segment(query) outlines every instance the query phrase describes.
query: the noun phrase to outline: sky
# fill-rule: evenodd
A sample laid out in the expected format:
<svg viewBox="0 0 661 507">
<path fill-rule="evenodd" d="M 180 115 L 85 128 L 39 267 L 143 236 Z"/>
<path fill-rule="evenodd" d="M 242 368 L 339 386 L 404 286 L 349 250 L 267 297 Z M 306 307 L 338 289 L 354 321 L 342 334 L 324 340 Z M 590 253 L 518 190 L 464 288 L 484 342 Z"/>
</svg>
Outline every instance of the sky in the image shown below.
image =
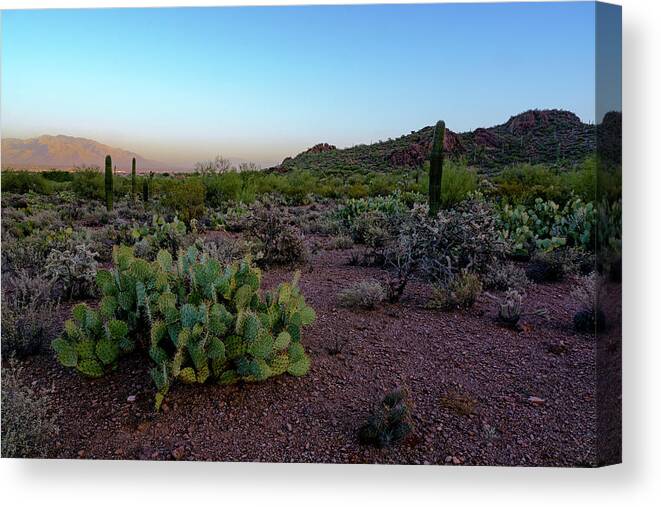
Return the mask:
<svg viewBox="0 0 661 507">
<path fill-rule="evenodd" d="M 3 137 L 33 137 L 43 134 L 64 134 L 89 138 L 139 153 L 142 157 L 183 165 L 220 155 L 250 160 L 268 166 L 323 141 L 342 147 L 397 137 L 444 119 L 449 129 L 460 132 L 502 123 L 511 116 L 532 108 L 559 108 L 573 111 L 585 122 L 595 121 L 595 5 L 590 3 L 305 6 L 297 7 L 181 8 L 2 11 L 1 127 Z"/>
</svg>

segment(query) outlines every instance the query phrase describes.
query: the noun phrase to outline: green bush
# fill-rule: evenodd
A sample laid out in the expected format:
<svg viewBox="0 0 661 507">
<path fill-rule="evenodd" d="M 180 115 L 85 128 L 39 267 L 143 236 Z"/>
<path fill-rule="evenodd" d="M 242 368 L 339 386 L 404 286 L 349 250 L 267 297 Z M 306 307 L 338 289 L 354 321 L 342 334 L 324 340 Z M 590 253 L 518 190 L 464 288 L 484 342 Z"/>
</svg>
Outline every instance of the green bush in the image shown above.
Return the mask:
<svg viewBox="0 0 661 507">
<path fill-rule="evenodd" d="M 193 219 L 198 220 L 204 215 L 205 209 L 204 205 L 206 189 L 200 178 L 194 177 L 188 177 L 182 180 L 173 180 L 164 191 L 162 202 L 164 206 L 174 211 L 185 223 L 189 223 Z"/>
<path fill-rule="evenodd" d="M 71 184 L 71 190 L 78 196 L 85 199 L 102 200 L 105 194 L 105 185 L 104 174 L 102 174 L 98 168 L 85 168 L 74 172 Z"/>
<path fill-rule="evenodd" d="M 97 275 L 97 283 L 103 295 L 98 312 L 80 304 L 73 311 L 74 319 L 67 321 L 64 335 L 52 343 L 62 365 L 76 368 L 85 375 L 96 377 L 115 367 L 121 354 L 128 352 L 138 345 L 147 348 L 153 365 L 151 375 L 157 390 L 155 405 L 157 410 L 171 386 L 178 381 L 186 383 L 203 383 L 211 379 L 226 384 L 242 381 L 260 381 L 286 372 L 295 376 L 304 375 L 309 370 L 310 362 L 301 343 L 302 327 L 311 323 L 315 317 L 314 310 L 306 304 L 298 289 L 296 275 L 292 283 L 282 283 L 274 292 L 260 293 L 261 273 L 246 260 L 223 268 L 217 261 L 201 256 L 194 246 L 180 253 L 176 262 L 167 251 L 160 251 L 156 261 L 150 262 L 135 257 L 130 246 L 115 247 L 113 271 L 100 270 Z"/>
<path fill-rule="evenodd" d="M 30 192 L 34 192 L 40 194 L 51 194 L 54 189 L 54 185 L 52 181 L 45 178 L 41 173 L 35 172 L 7 170 L 1 171 L 1 182 L 2 192 L 11 192 L 19 194 L 25 194 Z"/>
</svg>

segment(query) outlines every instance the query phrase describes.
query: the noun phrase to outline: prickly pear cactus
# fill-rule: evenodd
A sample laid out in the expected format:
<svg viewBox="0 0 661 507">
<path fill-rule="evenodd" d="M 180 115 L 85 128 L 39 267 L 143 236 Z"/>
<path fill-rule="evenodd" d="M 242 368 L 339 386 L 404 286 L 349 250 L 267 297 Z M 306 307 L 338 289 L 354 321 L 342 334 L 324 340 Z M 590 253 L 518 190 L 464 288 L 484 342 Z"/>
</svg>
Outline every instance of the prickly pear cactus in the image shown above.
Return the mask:
<svg viewBox="0 0 661 507">
<path fill-rule="evenodd" d="M 73 308 L 73 318 L 65 322 L 65 329 L 63 335 L 52 342 L 52 346 L 56 353 L 59 361 L 65 366 L 75 368 L 81 373 L 90 377 L 101 377 L 107 370 L 115 367 L 120 355 L 133 349 L 133 343 L 128 337 L 128 328 L 125 322 L 114 319 L 103 322 L 99 312 L 91 309 L 84 303 Z"/>
<path fill-rule="evenodd" d="M 286 373 L 296 376 L 306 375 L 310 367 L 310 361 L 301 342 L 302 328 L 315 320 L 315 311 L 307 305 L 298 287 L 298 273 L 291 283 L 283 283 L 272 293 L 261 294 L 261 272 L 248 259 L 223 267 L 215 260 L 201 255 L 195 247 L 179 251 L 176 262 L 168 251 L 162 249 L 152 263 L 135 257 L 132 247 L 122 246 L 113 250 L 114 270 L 99 270 L 96 280 L 102 294 L 98 312 L 81 305 L 74 309 L 74 319 L 69 321 L 64 335 L 52 343 L 61 363 L 89 376 L 98 377 L 115 365 L 120 355 L 139 345 L 146 349 L 153 365 L 150 374 L 157 390 L 155 405 L 158 410 L 170 388 L 178 381 L 189 384 L 200 384 L 211 381 L 226 385 L 240 381 L 255 382 Z"/>
</svg>

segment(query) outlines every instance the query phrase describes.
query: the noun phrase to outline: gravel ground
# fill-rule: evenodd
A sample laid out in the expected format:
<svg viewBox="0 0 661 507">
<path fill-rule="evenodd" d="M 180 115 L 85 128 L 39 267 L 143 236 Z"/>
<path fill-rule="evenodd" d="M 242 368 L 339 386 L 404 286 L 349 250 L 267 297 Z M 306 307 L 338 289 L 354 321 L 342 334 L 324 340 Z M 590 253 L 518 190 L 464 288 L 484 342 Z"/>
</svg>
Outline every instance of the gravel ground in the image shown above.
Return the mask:
<svg viewBox="0 0 661 507">
<path fill-rule="evenodd" d="M 308 302 L 317 310 L 318 320 L 305 330 L 303 342 L 312 359 L 311 372 L 303 378 L 283 376 L 263 383 L 228 387 L 214 385 L 196 386 L 177 385 L 170 393 L 161 414 L 152 413 L 153 388 L 148 373 L 148 363 L 137 355 L 124 359 L 117 371 L 102 379 L 89 381 L 60 366 L 49 353 L 26 360 L 28 381 L 55 406 L 61 431 L 51 450 L 52 457 L 69 458 L 298 462 L 556 466 L 589 466 L 597 463 L 596 339 L 592 336 L 575 333 L 571 325 L 576 306 L 570 300 L 571 282 L 536 286 L 530 291 L 536 305 L 548 308 L 548 317 L 527 317 L 519 332 L 497 324 L 495 303 L 484 294 L 471 310 L 448 312 L 424 309 L 427 287 L 412 283 L 401 302 L 370 311 L 354 311 L 337 306 L 336 293 L 361 279 L 381 277 L 380 270 L 348 265 L 349 251 L 321 251 L 316 255 L 311 268 L 304 268 L 300 284 Z M 404 442 L 390 449 L 375 449 L 359 445 L 356 434 L 375 404 L 389 389 L 404 385 L 410 394 L 414 429 Z M 605 389 L 619 381 L 621 348 L 614 328 L 606 345 L 600 348 L 601 362 L 614 370 Z M 276 269 L 264 273 L 264 285 L 269 288 L 291 276 L 291 271 Z M 613 442 L 618 441 L 619 419 L 617 412 L 604 429 Z M 340 354 L 331 354 L 336 339 L 345 344 Z M 621 407 L 621 399 L 612 401 L 611 408 Z"/>
</svg>

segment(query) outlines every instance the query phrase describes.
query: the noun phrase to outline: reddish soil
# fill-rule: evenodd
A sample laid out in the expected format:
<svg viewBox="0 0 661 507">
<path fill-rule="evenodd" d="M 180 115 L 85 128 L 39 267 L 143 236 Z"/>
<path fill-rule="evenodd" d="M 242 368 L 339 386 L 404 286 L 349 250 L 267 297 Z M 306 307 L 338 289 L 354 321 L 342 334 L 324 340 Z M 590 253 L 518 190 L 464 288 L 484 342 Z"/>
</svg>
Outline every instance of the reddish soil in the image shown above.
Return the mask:
<svg viewBox="0 0 661 507">
<path fill-rule="evenodd" d="M 282 376 L 263 383 L 229 387 L 176 385 L 171 391 L 161 414 L 152 413 L 153 391 L 147 363 L 138 354 L 124 360 L 116 372 L 92 382 L 61 366 L 49 353 L 27 360 L 28 381 L 56 407 L 61 433 L 52 448 L 52 457 L 69 458 L 364 463 L 582 466 L 597 464 L 596 341 L 593 336 L 576 334 L 571 326 L 575 308 L 569 296 L 572 281 L 533 287 L 530 300 L 549 310 L 548 317 L 528 317 L 518 332 L 497 324 L 495 303 L 484 294 L 473 309 L 448 313 L 424 308 L 427 289 L 423 284 L 411 284 L 401 302 L 372 311 L 353 311 L 336 305 L 336 292 L 361 279 L 382 277 L 382 270 L 347 265 L 350 252 L 321 251 L 304 271 L 300 284 L 308 302 L 317 310 L 317 321 L 305 330 L 303 342 L 312 359 L 311 373 L 301 378 Z M 384 393 L 398 385 L 406 386 L 412 403 L 414 430 L 401 444 L 389 449 L 366 448 L 357 441 L 357 430 Z M 290 277 L 292 272 L 278 268 L 264 273 L 264 285 L 268 288 Z M 621 351 L 618 342 L 602 351 L 617 369 Z M 341 354 L 330 354 L 336 338 L 346 342 Z"/>
</svg>

